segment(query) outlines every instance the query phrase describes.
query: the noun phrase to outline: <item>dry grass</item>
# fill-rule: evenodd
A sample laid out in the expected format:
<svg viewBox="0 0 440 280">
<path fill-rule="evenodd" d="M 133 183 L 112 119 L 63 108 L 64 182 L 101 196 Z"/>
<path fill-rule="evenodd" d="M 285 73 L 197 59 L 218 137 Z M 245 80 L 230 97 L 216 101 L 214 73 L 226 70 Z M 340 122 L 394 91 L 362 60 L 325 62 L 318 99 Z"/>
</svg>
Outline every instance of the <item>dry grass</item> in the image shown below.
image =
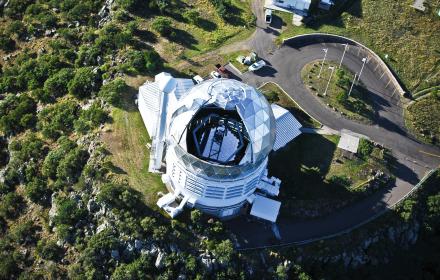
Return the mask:
<svg viewBox="0 0 440 280">
<path fill-rule="evenodd" d="M 149 151 L 145 145 L 151 141 L 140 114 L 134 102 L 135 89 L 146 79 L 140 76 L 134 78 L 130 78 L 128 82 L 132 87 L 123 100 L 123 109 L 118 108 L 114 108 L 111 114 L 113 121 L 102 135 L 102 139 L 106 145 L 111 154 L 111 159 L 113 163 L 120 171 L 116 176 L 116 180 L 125 180 L 135 189 L 141 192 L 147 205 L 154 208 L 157 197 L 156 195 L 158 191 L 166 192 L 166 188 L 162 183 L 159 175 L 148 173 Z"/>
</svg>

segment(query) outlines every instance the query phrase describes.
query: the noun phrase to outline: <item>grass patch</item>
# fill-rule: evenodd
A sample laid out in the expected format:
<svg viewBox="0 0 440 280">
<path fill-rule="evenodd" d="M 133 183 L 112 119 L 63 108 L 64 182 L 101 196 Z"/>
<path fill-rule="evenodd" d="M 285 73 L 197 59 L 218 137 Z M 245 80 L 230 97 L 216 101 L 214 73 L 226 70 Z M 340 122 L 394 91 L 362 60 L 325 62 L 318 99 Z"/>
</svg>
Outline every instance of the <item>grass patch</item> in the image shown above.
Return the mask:
<svg viewBox="0 0 440 280">
<path fill-rule="evenodd" d="M 197 55 L 216 49 L 222 45 L 246 38 L 255 30 L 251 27 L 253 20 L 253 15 L 250 8 L 250 1 L 231 0 L 231 4 L 234 21 L 225 21 L 218 15 L 214 7 L 210 1 L 202 0 L 185 0 L 175 6 L 172 12 L 165 15 L 172 21 L 171 25 L 173 29 L 172 35 L 166 38 L 162 38 L 152 30 L 151 25 L 154 19 L 144 15 L 140 15 L 134 16 L 142 30 L 155 34 L 160 39 L 155 43 L 155 47 L 164 59 L 172 65 L 178 60 L 191 58 Z M 182 16 L 187 9 L 191 9 L 195 10 L 199 13 L 199 17 L 197 21 L 191 23 Z"/>
<path fill-rule="evenodd" d="M 304 26 L 298 27 L 292 26 L 290 17 L 282 15 L 286 28 L 278 40 L 280 42 L 285 38 L 307 33 L 321 32 L 342 35 L 355 39 L 369 47 L 382 57 L 387 54 L 389 58 L 384 61 L 391 66 L 410 92 L 419 90 L 440 84 L 440 75 L 434 76 L 440 70 L 439 55 L 440 36 L 436 33 L 440 30 L 440 22 L 437 14 L 438 10 L 436 5 L 425 5 L 427 8 L 425 12 L 418 11 L 411 7 L 412 1 L 376 0 L 364 0 L 360 1 L 347 1 L 347 4 L 342 4 L 346 1 L 336 1 L 338 6 L 329 14 L 316 14 L 314 19 Z"/>
<path fill-rule="evenodd" d="M 323 125 L 314 119 L 304 111 L 294 102 L 292 98 L 287 95 L 279 86 L 274 83 L 269 82 L 258 89 L 263 93 L 270 103 L 275 103 L 285 108 L 290 111 L 301 124 L 305 127 L 319 128 Z"/>
<path fill-rule="evenodd" d="M 316 61 L 306 65 L 301 72 L 301 76 L 306 86 L 312 93 L 317 95 L 324 103 L 342 113 L 350 119 L 370 124 L 373 122 L 375 114 L 373 108 L 371 98 L 370 100 L 368 92 L 360 83 L 354 86 L 350 96 L 348 95 L 354 76 L 346 67 L 338 68 L 338 64 L 331 62 L 325 62 L 319 79 L 318 76 L 321 66 L 321 61 Z M 332 71 L 328 67 L 336 67 L 327 90 L 326 94 L 324 95 Z"/>
<path fill-rule="evenodd" d="M 344 157 L 341 150 L 336 147 L 340 136 L 325 136 L 314 134 L 302 134 L 282 149 L 270 155 L 269 168 L 269 174 L 282 179 L 282 185 L 280 191 L 280 200 L 283 201 L 281 212 L 286 216 L 305 217 L 315 217 L 327 214 L 371 193 L 374 189 L 367 186 L 358 188 L 363 183 L 370 179 L 372 171 L 379 170 L 389 175 L 385 154 L 381 149 L 374 147 L 369 155 L 365 157 L 355 157 L 351 159 Z"/>
<path fill-rule="evenodd" d="M 429 96 L 420 99 L 414 103 L 408 106 L 405 112 L 405 121 L 406 125 L 412 132 L 415 135 L 420 139 L 426 142 L 431 144 L 440 145 L 440 97 L 434 94 L 430 94 Z"/>
<path fill-rule="evenodd" d="M 122 108 L 113 108 L 111 115 L 113 121 L 103 134 L 103 140 L 111 154 L 111 159 L 113 163 L 119 171 L 115 175 L 115 179 L 128 182 L 132 187 L 143 194 L 146 204 L 152 208 L 156 208 L 157 192 L 159 191 L 166 192 L 166 188 L 161 181 L 160 176 L 148 172 L 149 151 L 145 145 L 151 141 L 137 107 L 134 103 L 135 89 L 132 88 L 123 99 L 123 104 Z"/>
<path fill-rule="evenodd" d="M 233 52 L 232 52 L 225 55 L 225 59 L 232 64 L 242 73 L 247 72 L 249 66 L 247 65 L 242 64 L 236 60 L 238 56 L 245 56 L 243 57 L 250 56 L 248 55 L 252 52 L 249 50 L 241 50 Z"/>
</svg>

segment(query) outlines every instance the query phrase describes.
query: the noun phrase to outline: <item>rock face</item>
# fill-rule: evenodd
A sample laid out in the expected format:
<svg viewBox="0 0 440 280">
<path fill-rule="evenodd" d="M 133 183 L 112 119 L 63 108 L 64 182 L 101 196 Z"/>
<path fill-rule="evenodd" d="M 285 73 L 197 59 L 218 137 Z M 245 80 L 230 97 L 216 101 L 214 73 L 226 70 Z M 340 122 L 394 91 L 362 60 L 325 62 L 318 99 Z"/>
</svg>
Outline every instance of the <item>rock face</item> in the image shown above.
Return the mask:
<svg viewBox="0 0 440 280">
<path fill-rule="evenodd" d="M 420 224 L 416 221 L 410 221 L 410 222 L 381 229 L 369 234 L 365 239 L 358 241 L 356 246 L 351 245 L 348 242 L 346 248 L 341 252 L 323 256 L 322 255 L 304 256 L 304 258 L 301 256 L 296 259 L 296 262 L 309 262 L 307 261 L 318 262 L 319 264 L 332 263 L 340 263 L 347 268 L 357 268 L 364 265 L 377 265 L 380 263 L 387 263 L 392 253 L 392 248 L 407 248 L 411 245 L 415 244 L 419 236 Z"/>
</svg>

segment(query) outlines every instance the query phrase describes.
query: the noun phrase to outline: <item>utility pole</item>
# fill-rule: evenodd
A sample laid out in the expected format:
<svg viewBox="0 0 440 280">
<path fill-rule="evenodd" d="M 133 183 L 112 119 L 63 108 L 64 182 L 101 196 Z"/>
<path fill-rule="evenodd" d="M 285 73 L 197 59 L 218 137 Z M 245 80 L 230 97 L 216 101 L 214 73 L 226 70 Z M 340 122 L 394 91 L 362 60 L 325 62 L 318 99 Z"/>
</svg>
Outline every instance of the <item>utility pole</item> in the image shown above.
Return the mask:
<svg viewBox="0 0 440 280">
<path fill-rule="evenodd" d="M 328 68 L 332 70 L 331 73 L 330 77 L 327 84 L 326 88 L 323 95 L 326 96 L 330 81 L 331 81 L 333 74 L 333 73 L 335 69 L 335 67 L 333 66 L 331 66 Z"/>
<path fill-rule="evenodd" d="M 363 69 L 367 60 L 367 59 L 365 56 L 362 60 L 363 64 L 361 68 L 360 72 L 358 76 L 358 80 L 357 81 L 359 82 Z"/>
<path fill-rule="evenodd" d="M 355 73 L 352 84 L 349 91 L 348 95 L 349 97 L 351 93 L 354 85 L 356 81 L 357 73 Z"/>
<path fill-rule="evenodd" d="M 328 53 L 328 48 L 324 48 L 323 50 L 324 52 L 324 56 L 321 66 L 318 76 L 318 80 L 319 79 L 321 74 L 324 63 L 326 59 L 327 51 Z"/>
<path fill-rule="evenodd" d="M 341 67 L 345 54 L 348 47 L 348 43 L 345 43 L 347 44 L 343 44 L 345 45 L 343 53 L 341 59 L 339 66 L 339 69 Z"/>
</svg>

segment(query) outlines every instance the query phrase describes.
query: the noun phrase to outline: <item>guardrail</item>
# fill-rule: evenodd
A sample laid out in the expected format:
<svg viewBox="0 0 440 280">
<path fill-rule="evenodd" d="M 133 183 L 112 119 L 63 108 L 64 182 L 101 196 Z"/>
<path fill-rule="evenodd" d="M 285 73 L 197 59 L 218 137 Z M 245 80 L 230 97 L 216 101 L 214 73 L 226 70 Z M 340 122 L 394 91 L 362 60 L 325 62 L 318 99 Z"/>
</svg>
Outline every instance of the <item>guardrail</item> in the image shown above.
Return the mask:
<svg viewBox="0 0 440 280">
<path fill-rule="evenodd" d="M 350 43 L 355 45 L 359 47 L 369 53 L 381 67 L 387 75 L 388 78 L 392 83 L 399 93 L 400 95 L 404 96 L 406 93 L 391 70 L 385 62 L 373 51 L 369 48 L 357 41 L 343 36 L 334 34 L 326 33 L 312 33 L 308 34 L 304 34 L 284 39 L 283 40 L 283 44 L 288 41 L 303 39 L 307 39 L 315 37 L 318 42 L 325 43 L 325 37 L 335 39 L 341 43 Z"/>
<path fill-rule="evenodd" d="M 242 248 L 244 249 L 237 248 L 236 251 L 244 251 L 260 249 L 275 248 L 296 245 L 302 245 L 309 244 L 314 242 L 333 238 L 341 236 L 347 234 L 360 227 L 368 223 L 381 216 L 391 209 L 393 209 L 397 206 L 404 200 L 414 193 L 414 192 L 418 190 L 421 185 L 434 173 L 440 169 L 431 169 L 411 190 L 411 191 L 406 194 L 395 203 L 386 207 L 386 208 L 367 219 L 347 229 L 340 231 L 336 233 L 319 237 L 309 239 L 300 241 L 288 242 L 280 244 L 269 245 L 265 246 L 258 246 L 250 248 Z"/>
</svg>

